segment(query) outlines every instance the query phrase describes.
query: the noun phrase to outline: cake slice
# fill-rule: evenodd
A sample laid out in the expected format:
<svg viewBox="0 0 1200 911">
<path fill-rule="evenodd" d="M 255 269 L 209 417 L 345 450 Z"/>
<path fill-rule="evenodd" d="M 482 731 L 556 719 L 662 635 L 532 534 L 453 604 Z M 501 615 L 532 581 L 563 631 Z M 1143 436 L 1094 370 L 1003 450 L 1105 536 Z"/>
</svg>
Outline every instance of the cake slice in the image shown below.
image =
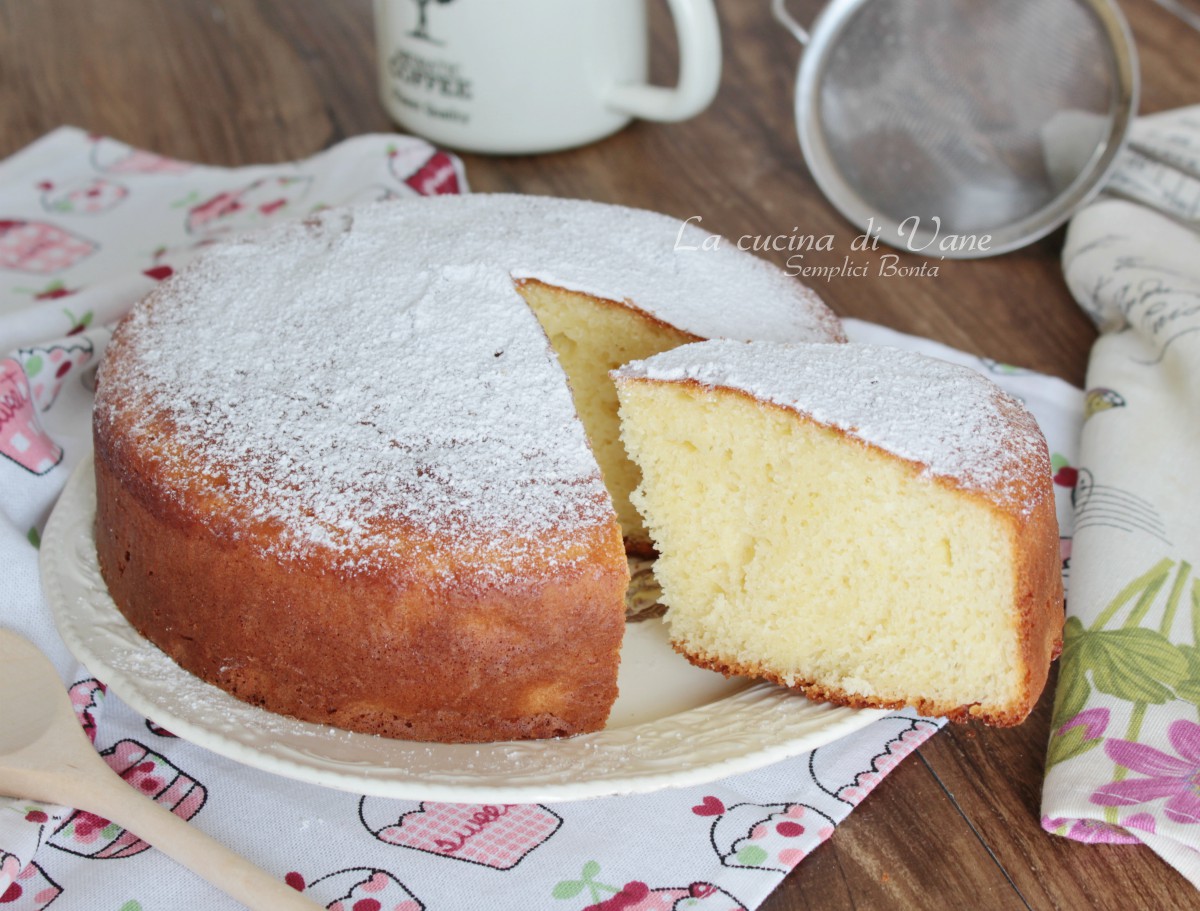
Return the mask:
<svg viewBox="0 0 1200 911">
<path fill-rule="evenodd" d="M 1011 726 L 1026 718 L 1044 687 L 1050 662 L 1060 649 L 1063 609 L 1057 525 L 1047 446 L 1033 418 L 1018 402 L 975 371 L 915 354 L 875 346 L 708 341 L 674 349 L 616 371 L 622 439 L 644 477 L 632 500 L 641 511 L 660 555 L 656 568 L 673 646 L 698 666 L 770 679 L 817 699 L 859 707 L 915 707 L 923 713 Z"/>
</svg>

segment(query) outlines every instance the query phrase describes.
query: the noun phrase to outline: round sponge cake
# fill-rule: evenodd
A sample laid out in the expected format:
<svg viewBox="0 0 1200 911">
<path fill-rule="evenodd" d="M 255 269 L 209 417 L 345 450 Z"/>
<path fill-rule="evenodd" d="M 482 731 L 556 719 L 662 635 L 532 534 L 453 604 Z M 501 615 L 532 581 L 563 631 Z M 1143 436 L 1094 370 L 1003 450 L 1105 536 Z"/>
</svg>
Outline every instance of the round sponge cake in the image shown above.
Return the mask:
<svg viewBox="0 0 1200 911">
<path fill-rule="evenodd" d="M 136 306 L 114 335 L 101 370 L 94 419 L 97 497 L 96 539 L 101 568 L 115 602 L 137 629 L 193 673 L 248 701 L 310 721 L 407 739 L 474 741 L 564 735 L 599 729 L 614 701 L 628 567 L 606 479 L 624 469 L 596 464 L 600 434 L 616 435 L 615 394 L 603 370 L 623 361 L 708 335 L 839 340 L 839 324 L 815 296 L 777 270 L 730 247 L 715 251 L 665 216 L 591 203 L 513 196 L 473 196 L 406 201 L 351 210 L 332 210 L 210 249 Z M 551 341 L 567 362 L 608 364 L 575 377 L 575 397 Z M 610 431 L 590 413 L 603 413 L 611 401 Z"/>
</svg>

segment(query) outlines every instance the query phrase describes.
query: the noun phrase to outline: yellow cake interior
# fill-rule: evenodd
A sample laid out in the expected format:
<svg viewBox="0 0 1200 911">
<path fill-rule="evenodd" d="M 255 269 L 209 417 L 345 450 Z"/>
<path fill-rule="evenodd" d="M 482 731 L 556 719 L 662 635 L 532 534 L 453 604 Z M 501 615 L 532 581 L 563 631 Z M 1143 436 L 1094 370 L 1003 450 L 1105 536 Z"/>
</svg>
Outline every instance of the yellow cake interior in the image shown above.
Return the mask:
<svg viewBox="0 0 1200 911">
<path fill-rule="evenodd" d="M 662 322 L 630 306 L 555 287 L 533 280 L 517 281 L 517 288 L 543 327 L 569 379 L 576 408 L 592 446 L 630 551 L 648 552 L 651 546 L 640 515 L 628 498 L 641 479 L 638 467 L 629 459 L 620 440 L 617 395 L 608 372 L 634 359 L 640 359 L 697 340 L 696 336 Z"/>
<path fill-rule="evenodd" d="M 1008 520 L 980 498 L 922 476 L 917 468 L 799 415 L 734 391 L 688 383 L 625 379 L 619 384 L 623 441 L 644 475 L 632 500 L 645 517 L 660 556 L 656 566 L 673 643 L 696 662 L 735 672 L 756 674 L 842 701 L 894 705 L 917 704 L 922 711 L 935 714 L 978 702 L 983 709 L 1020 698 L 1022 675 L 1017 622 L 1014 613 L 1013 534 Z"/>
</svg>

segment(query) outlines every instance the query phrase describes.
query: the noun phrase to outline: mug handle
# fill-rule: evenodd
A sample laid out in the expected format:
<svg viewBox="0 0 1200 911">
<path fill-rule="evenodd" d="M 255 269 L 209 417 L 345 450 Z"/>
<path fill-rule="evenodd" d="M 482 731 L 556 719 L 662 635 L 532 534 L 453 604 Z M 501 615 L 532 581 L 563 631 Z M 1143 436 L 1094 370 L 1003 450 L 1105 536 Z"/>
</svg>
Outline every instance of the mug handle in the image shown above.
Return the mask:
<svg viewBox="0 0 1200 911">
<path fill-rule="evenodd" d="M 610 108 L 640 118 L 661 121 L 680 121 L 696 115 L 710 104 L 717 91 L 721 73 L 721 45 L 718 19 L 712 0 L 667 0 L 675 23 L 679 46 L 679 77 L 677 85 L 671 88 L 643 84 L 614 86 L 608 93 L 605 101 Z"/>
</svg>

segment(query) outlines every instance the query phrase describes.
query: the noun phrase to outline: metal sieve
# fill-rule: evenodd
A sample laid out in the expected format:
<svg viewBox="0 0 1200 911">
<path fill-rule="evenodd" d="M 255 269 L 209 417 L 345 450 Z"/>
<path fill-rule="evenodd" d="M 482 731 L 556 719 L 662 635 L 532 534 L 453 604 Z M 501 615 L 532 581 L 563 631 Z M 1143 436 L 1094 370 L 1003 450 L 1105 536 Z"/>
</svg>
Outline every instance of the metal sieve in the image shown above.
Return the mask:
<svg viewBox="0 0 1200 911">
<path fill-rule="evenodd" d="M 1012 251 L 1048 234 L 1100 189 L 1122 147 L 1137 105 L 1138 81 L 1135 47 L 1127 24 L 1113 0 L 831 0 L 807 30 L 788 13 L 785 0 L 772 0 L 773 15 L 805 46 L 796 82 L 795 112 L 801 147 L 812 176 L 828 200 L 855 226 L 893 247 L 953 258 L 982 257 Z"/>
</svg>

